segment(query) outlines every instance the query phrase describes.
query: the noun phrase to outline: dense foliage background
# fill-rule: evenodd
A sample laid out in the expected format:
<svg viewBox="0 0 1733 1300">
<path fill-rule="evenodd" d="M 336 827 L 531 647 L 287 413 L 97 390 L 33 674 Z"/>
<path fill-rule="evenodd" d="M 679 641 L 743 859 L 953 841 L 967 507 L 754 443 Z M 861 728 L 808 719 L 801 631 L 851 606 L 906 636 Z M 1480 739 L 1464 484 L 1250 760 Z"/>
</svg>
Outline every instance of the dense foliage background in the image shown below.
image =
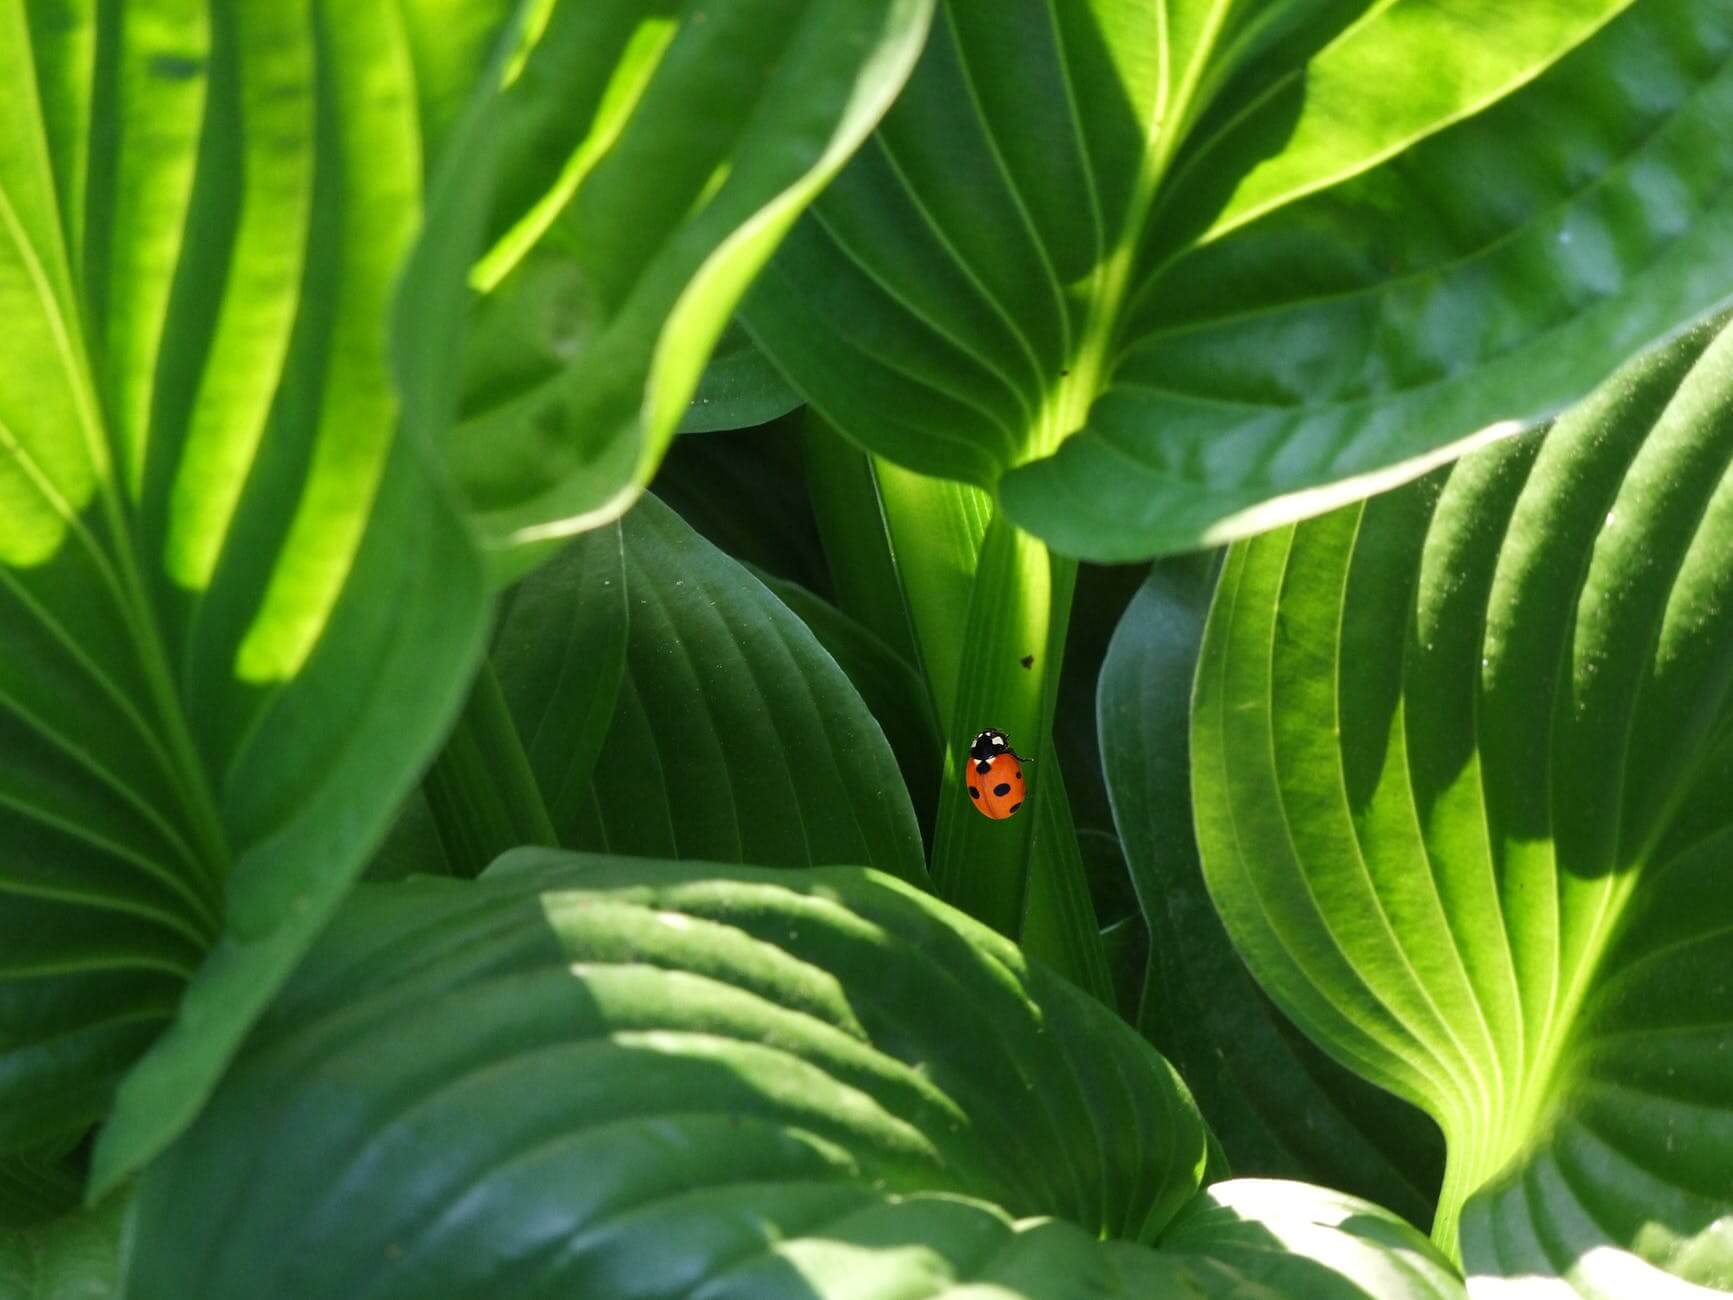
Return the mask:
<svg viewBox="0 0 1733 1300">
<path fill-rule="evenodd" d="M 0 1294 L 8 1298 L 898 1296 L 1672 1297 L 1733 1290 L 1733 327 L 1733 9 L 1715 0 L 793 0 L 0 0 Z M 1003 729 L 1027 758 L 1028 806 L 1006 822 L 976 816 L 959 779 L 970 737 Z"/>
</svg>

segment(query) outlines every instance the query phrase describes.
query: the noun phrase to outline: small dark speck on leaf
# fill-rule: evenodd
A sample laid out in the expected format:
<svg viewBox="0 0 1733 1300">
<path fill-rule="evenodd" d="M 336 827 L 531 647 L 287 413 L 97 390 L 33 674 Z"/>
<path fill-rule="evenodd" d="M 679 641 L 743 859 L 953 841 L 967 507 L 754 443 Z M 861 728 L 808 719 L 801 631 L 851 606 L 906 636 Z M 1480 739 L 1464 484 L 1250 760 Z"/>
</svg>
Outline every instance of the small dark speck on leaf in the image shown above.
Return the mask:
<svg viewBox="0 0 1733 1300">
<path fill-rule="evenodd" d="M 1036 658 L 1031 654 L 1021 658 L 1019 662 L 1024 669 L 1031 669 Z"/>
<path fill-rule="evenodd" d="M 1062 368 L 1059 374 L 1063 377 L 1068 377 L 1069 373 L 1069 369 Z"/>
<path fill-rule="evenodd" d="M 166 79 L 180 81 L 188 80 L 201 74 L 206 66 L 202 59 L 177 54 L 157 54 L 150 59 L 149 69 L 152 74 Z"/>
</svg>

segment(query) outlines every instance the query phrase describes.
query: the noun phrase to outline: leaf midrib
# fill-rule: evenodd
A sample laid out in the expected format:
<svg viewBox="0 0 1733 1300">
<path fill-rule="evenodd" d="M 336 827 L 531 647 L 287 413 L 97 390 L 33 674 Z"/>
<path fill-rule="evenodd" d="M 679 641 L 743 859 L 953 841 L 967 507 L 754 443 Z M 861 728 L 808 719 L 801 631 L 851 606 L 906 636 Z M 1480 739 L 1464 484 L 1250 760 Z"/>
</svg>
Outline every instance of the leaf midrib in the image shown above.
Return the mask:
<svg viewBox="0 0 1733 1300">
<path fill-rule="evenodd" d="M 1110 385 L 1115 362 L 1115 344 L 1131 293 L 1133 275 L 1144 232 L 1184 133 L 1182 128 L 1191 113 L 1208 58 L 1213 53 L 1234 0 L 1215 0 L 1177 89 L 1172 84 L 1172 44 L 1166 2 L 1155 5 L 1158 75 L 1155 102 L 1144 130 L 1145 147 L 1116 240 L 1095 270 L 1086 321 L 1068 374 L 1060 378 L 1050 434 L 1036 450 L 1035 458 L 1050 456 L 1065 438 L 1082 428 L 1095 399 Z"/>
</svg>

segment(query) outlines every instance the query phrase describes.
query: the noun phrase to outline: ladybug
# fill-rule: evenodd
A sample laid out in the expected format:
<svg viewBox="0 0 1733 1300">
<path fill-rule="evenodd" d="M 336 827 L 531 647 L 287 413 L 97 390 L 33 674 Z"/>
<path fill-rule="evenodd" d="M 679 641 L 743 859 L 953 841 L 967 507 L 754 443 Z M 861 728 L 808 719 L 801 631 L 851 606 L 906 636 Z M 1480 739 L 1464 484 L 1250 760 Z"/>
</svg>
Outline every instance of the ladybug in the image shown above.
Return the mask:
<svg viewBox="0 0 1733 1300">
<path fill-rule="evenodd" d="M 1025 760 L 1012 749 L 1004 732 L 988 729 L 977 734 L 970 747 L 965 772 L 965 781 L 971 801 L 980 812 L 994 820 L 1006 819 L 1016 813 L 1023 803 L 1026 789 L 1022 769 Z"/>
</svg>

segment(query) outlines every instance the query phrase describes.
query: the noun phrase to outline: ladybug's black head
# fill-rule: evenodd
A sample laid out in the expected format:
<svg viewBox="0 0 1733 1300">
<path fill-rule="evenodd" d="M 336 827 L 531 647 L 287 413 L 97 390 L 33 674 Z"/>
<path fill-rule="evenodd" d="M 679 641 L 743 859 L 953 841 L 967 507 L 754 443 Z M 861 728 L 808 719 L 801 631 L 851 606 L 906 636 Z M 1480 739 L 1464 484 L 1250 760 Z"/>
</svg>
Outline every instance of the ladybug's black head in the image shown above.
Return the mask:
<svg viewBox="0 0 1733 1300">
<path fill-rule="evenodd" d="M 969 753 L 972 758 L 978 760 L 990 759 L 1009 749 L 1009 742 L 1006 736 L 1000 731 L 989 729 L 978 733 L 971 745 Z"/>
</svg>

